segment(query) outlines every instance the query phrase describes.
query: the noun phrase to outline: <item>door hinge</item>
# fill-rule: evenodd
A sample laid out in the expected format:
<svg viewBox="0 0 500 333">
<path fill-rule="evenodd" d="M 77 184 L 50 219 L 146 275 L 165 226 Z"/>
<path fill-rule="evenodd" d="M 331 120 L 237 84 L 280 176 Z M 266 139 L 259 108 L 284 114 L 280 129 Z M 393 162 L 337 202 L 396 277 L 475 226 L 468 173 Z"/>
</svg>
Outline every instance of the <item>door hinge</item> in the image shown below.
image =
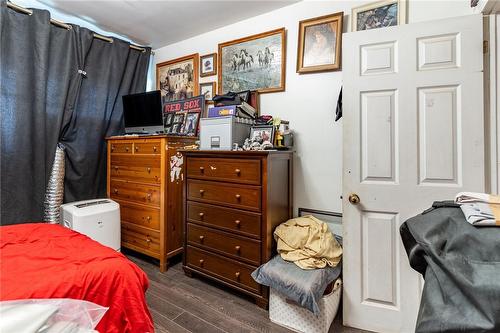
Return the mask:
<svg viewBox="0 0 500 333">
<path fill-rule="evenodd" d="M 483 43 L 483 54 L 487 54 L 489 51 L 489 42 L 486 40 L 484 40 Z"/>
</svg>

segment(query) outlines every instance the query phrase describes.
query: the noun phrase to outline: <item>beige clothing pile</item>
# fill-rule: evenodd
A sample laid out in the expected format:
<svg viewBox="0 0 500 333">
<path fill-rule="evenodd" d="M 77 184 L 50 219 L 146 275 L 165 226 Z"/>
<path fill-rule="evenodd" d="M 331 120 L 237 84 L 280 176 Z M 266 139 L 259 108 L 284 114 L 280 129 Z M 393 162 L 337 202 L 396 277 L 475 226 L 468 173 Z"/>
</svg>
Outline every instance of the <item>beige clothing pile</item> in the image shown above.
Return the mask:
<svg viewBox="0 0 500 333">
<path fill-rule="evenodd" d="M 278 252 L 284 260 L 293 262 L 299 267 L 303 269 L 310 269 L 323 268 L 327 265 L 334 267 L 340 262 L 342 255 L 342 249 L 340 245 L 329 230 L 327 224 L 312 216 L 308 215 L 303 217 L 294 218 L 278 226 L 275 230 L 274 237 L 277 242 L 277 248 Z"/>
</svg>

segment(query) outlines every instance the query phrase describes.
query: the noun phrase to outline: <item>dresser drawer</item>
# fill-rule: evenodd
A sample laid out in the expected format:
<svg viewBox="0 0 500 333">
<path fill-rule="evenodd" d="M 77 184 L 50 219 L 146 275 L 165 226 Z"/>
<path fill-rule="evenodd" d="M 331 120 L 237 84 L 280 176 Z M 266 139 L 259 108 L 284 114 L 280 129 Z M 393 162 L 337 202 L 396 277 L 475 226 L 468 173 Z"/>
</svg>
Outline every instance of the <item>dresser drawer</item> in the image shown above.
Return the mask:
<svg viewBox="0 0 500 333">
<path fill-rule="evenodd" d="M 217 206 L 188 201 L 187 204 L 187 217 L 188 221 L 216 227 L 227 231 L 259 239 L 261 238 L 261 215 L 256 213 L 247 212 L 235 209 L 225 208 Z"/>
<path fill-rule="evenodd" d="M 145 206 L 132 204 L 123 202 L 119 202 L 120 206 L 120 210 L 121 220 L 129 223 L 138 225 L 146 227 L 157 230 L 161 229 L 160 228 L 160 210 L 157 208 L 150 208 Z"/>
<path fill-rule="evenodd" d="M 234 236 L 228 233 L 188 223 L 187 228 L 187 240 L 190 245 L 202 247 L 208 250 L 214 250 L 220 254 L 229 256 L 237 260 L 244 260 L 254 265 L 259 265 L 261 261 L 261 244 L 259 241 L 239 236 Z"/>
<path fill-rule="evenodd" d="M 147 142 L 135 142 L 134 145 L 134 153 L 137 154 L 158 154 L 158 156 L 161 152 L 161 142 L 159 141 L 152 141 L 148 140 Z"/>
<path fill-rule="evenodd" d="M 160 236 L 159 232 L 155 231 L 149 230 L 145 228 L 127 223 L 122 222 L 121 227 L 121 239 L 123 247 L 128 247 L 137 250 L 141 251 L 141 250 L 147 254 L 152 255 L 158 258 L 160 253 Z"/>
<path fill-rule="evenodd" d="M 120 153 L 126 153 L 131 154 L 132 152 L 132 143 L 122 143 L 112 142 L 111 144 L 110 151 L 111 149 L 111 154 Z"/>
<path fill-rule="evenodd" d="M 187 165 L 187 177 L 192 178 L 223 181 L 257 185 L 261 185 L 261 169 L 260 160 L 256 159 L 248 159 L 204 158 L 189 158 Z"/>
<path fill-rule="evenodd" d="M 119 179 L 128 180 L 146 183 L 159 184 L 161 183 L 161 166 L 160 162 L 161 160 L 160 156 L 142 156 L 134 155 L 130 156 L 116 155 L 112 156 L 110 166 L 110 177 L 113 179 Z"/>
<path fill-rule="evenodd" d="M 153 185 L 147 185 L 124 182 L 125 181 L 113 181 L 113 179 L 110 183 L 110 196 L 112 199 L 125 200 L 151 205 L 158 206 L 160 205 L 160 187 Z"/>
<path fill-rule="evenodd" d="M 187 182 L 187 196 L 189 200 L 195 200 L 210 203 L 220 204 L 231 207 L 240 208 L 256 211 L 260 211 L 261 205 L 261 191 L 260 187 L 247 185 L 241 185 L 203 181 L 189 179 Z"/>
<path fill-rule="evenodd" d="M 207 273 L 245 289 L 252 291 L 256 293 L 260 293 L 260 287 L 251 276 L 252 271 L 256 268 L 215 254 L 213 254 L 191 246 L 187 246 L 186 262 L 188 266 Z"/>
</svg>

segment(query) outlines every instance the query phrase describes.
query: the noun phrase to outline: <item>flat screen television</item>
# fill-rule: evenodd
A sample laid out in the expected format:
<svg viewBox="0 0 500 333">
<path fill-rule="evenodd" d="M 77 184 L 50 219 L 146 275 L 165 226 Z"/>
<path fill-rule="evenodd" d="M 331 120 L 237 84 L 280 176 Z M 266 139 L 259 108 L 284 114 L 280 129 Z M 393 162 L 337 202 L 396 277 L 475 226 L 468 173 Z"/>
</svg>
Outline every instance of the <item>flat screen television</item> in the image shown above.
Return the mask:
<svg viewBox="0 0 500 333">
<path fill-rule="evenodd" d="M 162 107 L 160 90 L 153 91 L 122 96 L 124 116 L 125 130 L 126 134 L 131 134 L 135 133 L 140 134 L 146 134 L 163 133 Z"/>
</svg>

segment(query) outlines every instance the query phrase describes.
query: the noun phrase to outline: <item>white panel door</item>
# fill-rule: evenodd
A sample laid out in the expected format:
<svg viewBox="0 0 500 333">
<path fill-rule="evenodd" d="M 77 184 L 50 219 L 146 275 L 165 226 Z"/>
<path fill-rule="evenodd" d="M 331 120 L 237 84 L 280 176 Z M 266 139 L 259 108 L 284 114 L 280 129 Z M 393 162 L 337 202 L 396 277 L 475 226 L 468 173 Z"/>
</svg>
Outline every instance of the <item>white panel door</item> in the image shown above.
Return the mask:
<svg viewBox="0 0 500 333">
<path fill-rule="evenodd" d="M 482 68 L 482 19 L 480 15 L 462 17 L 345 34 L 343 38 L 344 118 L 343 175 L 344 275 L 343 313 L 345 325 L 381 332 L 414 332 L 422 285 L 420 277 L 411 269 L 399 235 L 399 227 L 407 219 L 430 207 L 433 201 L 452 199 L 458 191 L 485 191 Z M 350 194 L 356 194 L 360 201 L 351 196 L 353 203 L 349 201 Z"/>
</svg>

